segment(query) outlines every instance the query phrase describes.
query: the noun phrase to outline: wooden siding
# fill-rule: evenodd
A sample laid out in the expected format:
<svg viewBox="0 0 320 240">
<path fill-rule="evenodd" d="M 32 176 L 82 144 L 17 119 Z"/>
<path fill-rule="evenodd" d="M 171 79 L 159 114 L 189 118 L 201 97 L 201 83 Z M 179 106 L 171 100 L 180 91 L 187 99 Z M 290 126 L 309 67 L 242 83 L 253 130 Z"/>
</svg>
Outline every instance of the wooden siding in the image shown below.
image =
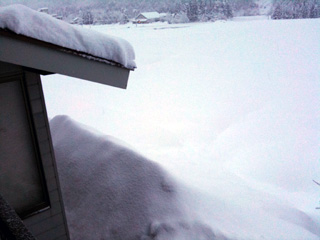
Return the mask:
<svg viewBox="0 0 320 240">
<path fill-rule="evenodd" d="M 47 114 L 44 99 L 41 82 L 39 74 L 29 72 L 25 72 L 26 88 L 30 102 L 31 110 L 38 143 L 44 171 L 50 202 L 50 208 L 42 213 L 34 215 L 27 219 L 25 219 L 25 223 L 32 233 L 40 240 L 45 240 L 68 239 L 68 234 L 62 199 L 54 157 L 53 147 L 51 141 L 50 129 L 48 123 Z"/>
<path fill-rule="evenodd" d="M 32 214 L 23 220 L 27 227 L 38 240 L 62 240 L 69 239 L 69 235 L 64 210 L 62 196 L 60 190 L 59 182 L 52 144 L 50 131 L 45 104 L 41 82 L 39 74 L 27 71 L 19 66 L 6 63 L 0 62 L 0 84 L 11 76 L 20 76 L 24 78 L 24 87 L 26 95 L 26 99 L 29 104 L 32 126 L 33 124 L 33 132 L 40 156 L 41 166 L 43 168 L 44 176 L 49 198 L 50 206 Z"/>
</svg>

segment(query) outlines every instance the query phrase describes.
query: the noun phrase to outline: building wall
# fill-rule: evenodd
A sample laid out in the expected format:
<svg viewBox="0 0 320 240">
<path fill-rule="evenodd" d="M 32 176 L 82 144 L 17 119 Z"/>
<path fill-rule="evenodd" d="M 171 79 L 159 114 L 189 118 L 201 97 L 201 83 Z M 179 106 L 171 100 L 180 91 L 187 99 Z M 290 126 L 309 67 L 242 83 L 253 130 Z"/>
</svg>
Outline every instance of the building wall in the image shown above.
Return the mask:
<svg viewBox="0 0 320 240">
<path fill-rule="evenodd" d="M 11 76 L 21 76 L 23 87 L 25 93 L 24 97 L 28 105 L 30 120 L 32 127 L 32 132 L 34 136 L 34 141 L 36 145 L 38 158 L 40 161 L 40 167 L 43 174 L 45 190 L 48 197 L 48 206 L 38 210 L 24 217 L 23 221 L 27 227 L 34 235 L 39 240 L 56 240 L 69 239 L 66 220 L 64 212 L 62 196 L 61 196 L 57 171 L 54 158 L 54 153 L 51 141 L 51 137 L 42 88 L 41 84 L 40 75 L 31 71 L 26 71 L 20 67 L 13 65 L 0 62 L 0 85 L 2 79 L 7 79 Z M 1 161 L 10 161 L 10 159 L 1 159 Z"/>
</svg>

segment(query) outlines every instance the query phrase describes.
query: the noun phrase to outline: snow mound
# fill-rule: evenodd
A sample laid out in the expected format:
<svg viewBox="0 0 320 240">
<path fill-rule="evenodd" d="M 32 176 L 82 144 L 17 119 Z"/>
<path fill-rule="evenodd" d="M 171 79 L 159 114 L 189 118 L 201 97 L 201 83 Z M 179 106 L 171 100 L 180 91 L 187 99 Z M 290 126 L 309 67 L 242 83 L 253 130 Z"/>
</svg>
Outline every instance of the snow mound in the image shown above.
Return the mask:
<svg viewBox="0 0 320 240">
<path fill-rule="evenodd" d="M 113 37 L 77 26 L 73 26 L 63 21 L 57 19 L 45 13 L 38 12 L 22 5 L 16 4 L 0 8 L 0 29 L 8 29 L 16 33 L 39 40 L 74 50 L 90 54 L 96 57 L 100 57 L 120 64 L 129 69 L 134 69 L 136 65 L 134 60 L 135 56 L 133 48 L 127 41 L 119 38 Z"/>
<path fill-rule="evenodd" d="M 222 186 L 214 186 L 211 194 L 206 193 L 199 189 L 194 189 L 177 181 L 156 163 L 151 161 L 131 150 L 119 140 L 102 134 L 65 116 L 56 116 L 50 121 L 50 125 L 62 192 L 71 239 L 75 239 L 168 240 L 190 240 L 265 239 L 276 240 L 319 239 L 320 233 L 318 221 L 312 216 L 298 209 L 293 208 L 285 202 L 272 195 L 256 190 L 246 184 L 242 179 L 226 174 Z M 230 190 L 237 184 L 236 192 L 230 195 Z M 255 199 L 249 203 L 244 198 Z"/>
<path fill-rule="evenodd" d="M 53 142 L 66 213 L 71 239 L 111 239 L 131 240 L 136 239 L 149 240 L 153 239 L 158 240 L 212 240 L 219 239 L 207 225 L 197 222 L 182 200 L 178 184 L 157 164 L 121 145 L 110 137 L 98 134 L 90 130 L 66 116 L 57 116 L 50 121 Z"/>
</svg>

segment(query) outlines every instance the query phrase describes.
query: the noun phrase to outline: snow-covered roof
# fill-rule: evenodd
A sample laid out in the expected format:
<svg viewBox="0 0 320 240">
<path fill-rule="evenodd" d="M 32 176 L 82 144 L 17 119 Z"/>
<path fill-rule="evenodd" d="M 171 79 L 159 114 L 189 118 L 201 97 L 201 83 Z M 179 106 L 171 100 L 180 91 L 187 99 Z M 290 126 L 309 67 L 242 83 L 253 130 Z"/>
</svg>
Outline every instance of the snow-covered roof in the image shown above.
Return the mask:
<svg viewBox="0 0 320 240">
<path fill-rule="evenodd" d="M 46 7 L 45 7 L 38 9 L 39 12 L 43 12 L 48 13 L 48 10 L 50 10 Z"/>
<path fill-rule="evenodd" d="M 135 56 L 133 48 L 126 40 L 110 36 L 77 26 L 72 25 L 63 21 L 56 19 L 47 14 L 36 11 L 22 5 L 17 4 L 0 8 L 0 29 L 7 29 L 12 31 L 17 34 L 23 35 L 28 37 L 49 43 L 73 50 L 118 63 L 124 67 L 130 69 L 134 69 L 136 65 L 134 60 Z"/>
<path fill-rule="evenodd" d="M 148 19 L 151 19 L 160 18 L 160 14 L 157 12 L 146 12 L 139 14 L 142 15 Z"/>
</svg>

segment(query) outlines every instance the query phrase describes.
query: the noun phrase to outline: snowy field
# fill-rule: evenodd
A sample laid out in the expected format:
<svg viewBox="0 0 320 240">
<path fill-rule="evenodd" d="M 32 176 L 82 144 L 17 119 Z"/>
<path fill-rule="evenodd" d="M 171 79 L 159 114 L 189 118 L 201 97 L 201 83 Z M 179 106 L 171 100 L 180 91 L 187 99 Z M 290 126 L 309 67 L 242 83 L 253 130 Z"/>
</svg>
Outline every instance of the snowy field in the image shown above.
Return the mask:
<svg viewBox="0 0 320 240">
<path fill-rule="evenodd" d="M 43 84 L 49 117 L 65 114 L 104 133 L 120 139 L 145 156 L 159 163 L 181 182 L 196 190 L 194 196 L 189 196 L 193 209 L 203 221 L 232 239 L 266 239 L 311 240 L 320 238 L 320 210 L 314 209 L 320 205 L 320 187 L 311 181 L 320 179 L 319 147 L 320 139 L 320 19 L 308 20 L 287 20 L 275 21 L 260 18 L 194 24 L 172 25 L 161 23 L 140 26 L 130 25 L 110 25 L 89 27 L 100 32 L 124 38 L 132 44 L 136 53 L 137 69 L 130 74 L 128 89 L 123 90 L 57 75 L 43 77 Z"/>
</svg>

